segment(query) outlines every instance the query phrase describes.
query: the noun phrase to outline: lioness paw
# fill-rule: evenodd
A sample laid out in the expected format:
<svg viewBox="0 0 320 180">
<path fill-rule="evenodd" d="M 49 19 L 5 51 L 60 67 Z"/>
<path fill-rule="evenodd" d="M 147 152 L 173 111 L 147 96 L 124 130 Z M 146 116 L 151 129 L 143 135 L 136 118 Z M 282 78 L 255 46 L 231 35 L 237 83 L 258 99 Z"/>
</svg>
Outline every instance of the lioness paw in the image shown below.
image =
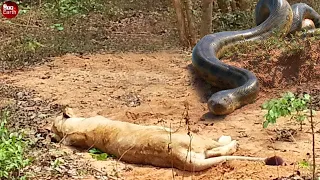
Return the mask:
<svg viewBox="0 0 320 180">
<path fill-rule="evenodd" d="M 236 152 L 239 146 L 239 145 L 238 141 L 234 140 L 228 145 L 230 149 L 229 152 L 230 154 L 231 152 L 231 154 Z"/>
<path fill-rule="evenodd" d="M 223 145 L 227 145 L 227 144 L 231 143 L 232 139 L 231 140 L 231 136 L 221 136 L 218 141 L 219 143 Z"/>
</svg>

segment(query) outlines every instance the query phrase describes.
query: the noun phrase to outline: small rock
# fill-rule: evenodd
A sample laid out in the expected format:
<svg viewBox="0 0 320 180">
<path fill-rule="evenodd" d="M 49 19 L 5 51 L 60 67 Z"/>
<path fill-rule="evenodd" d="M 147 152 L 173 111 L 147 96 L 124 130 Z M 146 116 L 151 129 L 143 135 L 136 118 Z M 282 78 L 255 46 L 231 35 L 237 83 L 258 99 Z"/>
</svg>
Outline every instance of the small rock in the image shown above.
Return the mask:
<svg viewBox="0 0 320 180">
<path fill-rule="evenodd" d="M 17 95 L 18 99 L 22 99 L 24 94 L 23 92 L 19 92 L 15 95 Z"/>
</svg>

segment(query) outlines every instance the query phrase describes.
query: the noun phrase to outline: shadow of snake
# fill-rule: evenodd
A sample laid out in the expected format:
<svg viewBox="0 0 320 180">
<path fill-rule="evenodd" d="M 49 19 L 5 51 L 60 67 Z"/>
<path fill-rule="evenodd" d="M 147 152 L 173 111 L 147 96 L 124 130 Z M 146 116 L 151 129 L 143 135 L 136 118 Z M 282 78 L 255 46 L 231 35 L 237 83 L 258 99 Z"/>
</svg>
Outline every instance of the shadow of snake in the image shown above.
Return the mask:
<svg viewBox="0 0 320 180">
<path fill-rule="evenodd" d="M 226 115 L 243 106 L 254 102 L 258 96 L 259 90 L 259 83 L 257 77 L 251 72 L 246 69 L 240 68 L 223 63 L 219 59 L 226 49 L 232 45 L 238 44 L 245 41 L 251 41 L 264 40 L 271 36 L 275 36 L 281 38 L 298 31 L 302 30 L 303 21 L 306 19 L 312 20 L 316 28 L 305 31 L 304 34 L 315 34 L 319 32 L 320 20 L 320 15 L 312 8 L 306 4 L 302 3 L 298 3 L 291 6 L 286 0 L 260 0 L 257 4 L 255 9 L 256 27 L 250 29 L 237 31 L 228 31 L 209 34 L 203 37 L 195 46 L 192 53 L 192 62 L 193 66 L 200 76 L 213 85 L 224 90 L 212 94 L 207 103 L 208 105 L 209 111 L 215 115 Z"/>
</svg>

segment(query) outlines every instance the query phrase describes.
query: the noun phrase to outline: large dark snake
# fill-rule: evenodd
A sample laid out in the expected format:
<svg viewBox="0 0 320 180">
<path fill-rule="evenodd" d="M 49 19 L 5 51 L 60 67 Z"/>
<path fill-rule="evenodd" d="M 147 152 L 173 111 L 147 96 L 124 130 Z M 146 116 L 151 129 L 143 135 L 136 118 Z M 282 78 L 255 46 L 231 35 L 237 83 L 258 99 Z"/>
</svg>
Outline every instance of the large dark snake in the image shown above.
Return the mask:
<svg viewBox="0 0 320 180">
<path fill-rule="evenodd" d="M 219 60 L 221 56 L 230 45 L 234 45 L 246 41 L 262 40 L 272 36 L 282 38 L 290 34 L 301 30 L 302 26 L 302 21 L 305 19 L 309 19 L 313 21 L 316 28 L 304 32 L 312 34 L 317 31 L 320 25 L 320 16 L 316 11 L 306 4 L 302 3 L 298 3 L 291 6 L 289 4 L 286 0 L 261 0 L 257 3 L 255 11 L 256 27 L 250 29 L 237 31 L 225 31 L 207 35 L 200 39 L 194 48 L 192 54 L 192 63 L 196 71 L 206 80 L 213 85 L 222 89 L 224 89 L 215 93 L 208 99 L 208 107 L 210 112 L 216 115 L 224 115 L 232 113 L 235 110 L 245 105 L 255 102 L 258 96 L 259 90 L 259 83 L 257 77 L 251 72 L 245 69 L 229 65 L 224 63 Z"/>
</svg>

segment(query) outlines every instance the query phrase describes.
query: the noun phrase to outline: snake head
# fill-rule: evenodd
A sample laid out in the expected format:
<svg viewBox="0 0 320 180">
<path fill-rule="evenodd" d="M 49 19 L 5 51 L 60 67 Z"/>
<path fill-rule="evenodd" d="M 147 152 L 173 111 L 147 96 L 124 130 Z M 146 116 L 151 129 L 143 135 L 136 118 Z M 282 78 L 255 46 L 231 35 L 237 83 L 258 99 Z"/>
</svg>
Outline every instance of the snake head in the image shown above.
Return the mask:
<svg viewBox="0 0 320 180">
<path fill-rule="evenodd" d="M 233 99 L 231 95 L 227 93 L 227 90 L 223 91 L 221 91 L 214 94 L 210 97 L 208 101 L 208 105 L 209 111 L 215 115 L 226 115 L 232 113 L 235 109 L 236 106 L 235 105 Z"/>
</svg>

